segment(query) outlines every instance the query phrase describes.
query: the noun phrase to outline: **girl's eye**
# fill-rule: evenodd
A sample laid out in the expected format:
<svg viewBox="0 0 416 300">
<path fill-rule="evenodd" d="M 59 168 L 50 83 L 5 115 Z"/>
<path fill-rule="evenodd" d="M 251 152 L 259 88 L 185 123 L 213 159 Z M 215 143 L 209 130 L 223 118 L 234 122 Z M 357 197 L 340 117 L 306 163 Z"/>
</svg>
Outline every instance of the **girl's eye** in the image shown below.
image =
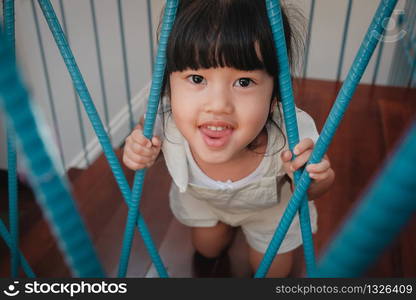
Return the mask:
<svg viewBox="0 0 416 300">
<path fill-rule="evenodd" d="M 204 78 L 202 76 L 198 75 L 191 75 L 188 77 L 188 81 L 189 79 L 192 83 L 197 84 L 201 84 L 204 80 Z"/>
<path fill-rule="evenodd" d="M 237 85 L 243 87 L 247 87 L 251 84 L 249 83 L 255 83 L 249 78 L 241 78 L 236 81 L 236 83 Z"/>
</svg>

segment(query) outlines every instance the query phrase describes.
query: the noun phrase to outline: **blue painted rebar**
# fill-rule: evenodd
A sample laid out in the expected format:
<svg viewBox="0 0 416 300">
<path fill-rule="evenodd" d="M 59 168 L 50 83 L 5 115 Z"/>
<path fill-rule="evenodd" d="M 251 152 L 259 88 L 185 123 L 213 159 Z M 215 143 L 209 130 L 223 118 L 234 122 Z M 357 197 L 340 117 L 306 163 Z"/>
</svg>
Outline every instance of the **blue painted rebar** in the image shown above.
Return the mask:
<svg viewBox="0 0 416 300">
<path fill-rule="evenodd" d="M 102 60 L 100 43 L 97 25 L 94 0 L 90 0 L 90 5 L 92 17 L 93 26 L 95 42 L 97 56 L 99 71 L 100 85 L 102 96 L 104 110 L 105 124 L 106 122 L 107 132 L 111 144 L 111 138 L 112 140 L 110 129 L 110 120 L 109 113 L 107 96 L 105 87 L 104 74 L 103 68 L 102 65 Z"/>
<path fill-rule="evenodd" d="M 306 77 L 308 62 L 309 58 L 310 44 L 312 33 L 312 28 L 314 16 L 315 8 L 316 1 L 314 0 L 311 1 L 311 6 L 309 15 L 308 26 L 308 30 L 306 42 L 306 46 L 304 63 L 303 70 L 303 78 L 307 78 Z"/>
<path fill-rule="evenodd" d="M 120 32 L 122 51 L 123 62 L 124 78 L 126 90 L 126 94 L 129 114 L 130 126 L 130 130 L 132 131 L 134 129 L 135 123 L 132 109 L 131 98 L 130 77 L 129 74 L 130 74 L 128 66 L 127 59 L 126 42 L 124 30 L 124 21 L 122 9 L 122 4 L 121 0 L 117 0 L 117 4 L 118 16 Z"/>
<path fill-rule="evenodd" d="M 319 163 L 327 150 L 339 125 L 353 95 L 373 53 L 378 42 L 378 37 L 382 35 L 384 31 L 383 24 L 384 19 L 390 17 L 393 10 L 398 0 L 382 0 L 367 32 L 345 81 L 344 82 L 327 119 L 312 153 L 308 164 Z M 268 270 L 285 235 L 308 188 L 311 182 L 308 172 L 303 172 L 301 177 L 296 187 L 286 210 L 261 263 L 254 277 L 264 277 Z"/>
<path fill-rule="evenodd" d="M 273 0 L 266 0 L 266 5 L 276 48 L 279 68 L 279 76 L 278 80 L 280 97 L 283 107 L 284 117 L 290 152 L 292 151 L 292 159 L 295 159 L 293 152 L 294 147 L 299 143 L 299 136 L 296 116 L 296 112 L 290 71 L 290 67 L 286 45 L 289 41 L 285 41 L 285 37 L 281 11 L 280 2 Z M 308 274 L 315 269 L 315 258 L 310 221 L 308 199 L 305 194 L 300 208 L 299 213 L 306 265 Z M 302 172 L 301 170 L 297 170 L 294 175 L 295 186 L 296 185 Z"/>
<path fill-rule="evenodd" d="M 57 141 L 61 160 L 63 168 L 65 169 L 65 160 L 63 150 L 63 146 L 59 128 L 59 124 L 57 116 L 56 111 L 55 105 L 53 100 L 51 84 L 50 81 L 49 70 L 47 65 L 43 42 L 41 35 L 39 23 L 36 9 L 33 1 L 30 1 L 34 20 L 35 24 L 37 40 L 38 40 L 39 48 L 41 56 L 42 64 L 42 68 L 46 82 L 46 86 L 48 98 L 48 103 L 49 103 L 52 115 L 52 120 L 55 134 Z"/>
<path fill-rule="evenodd" d="M 339 82 L 341 78 L 341 75 L 344 63 L 345 50 L 348 33 L 350 20 L 353 2 L 352 0 L 348 0 L 348 6 L 344 25 L 343 36 L 342 40 L 341 49 L 338 66 L 336 81 Z"/>
<path fill-rule="evenodd" d="M 11 273 L 12 277 L 18 277 L 18 271 L 20 263 L 19 246 L 19 237 L 18 214 L 18 197 L 17 166 L 16 143 L 15 134 L 7 124 L 7 140 L 8 174 L 8 188 L 9 210 L 9 219 L 11 239 Z M 4 0 L 3 5 L 4 27 L 6 39 L 10 46 L 13 55 L 13 59 L 15 59 L 15 25 L 14 0 Z"/>
<path fill-rule="evenodd" d="M 131 192 L 126 178 L 124 174 L 107 135 L 93 103 L 90 94 L 70 48 L 63 33 L 62 29 L 57 19 L 52 6 L 49 0 L 38 0 L 46 20 L 61 54 L 68 69 L 74 85 L 83 104 L 106 157 L 122 194 L 128 206 L 131 206 Z M 146 225 L 142 216 L 139 213 L 137 224 L 140 233 L 144 241 L 147 250 L 158 272 L 161 277 L 167 277 L 167 273 L 155 246 L 152 240 Z"/>
<path fill-rule="evenodd" d="M 5 241 L 6 245 L 10 248 L 12 248 L 12 238 L 7 230 L 7 229 L 3 221 L 0 218 L 0 234 L 1 238 Z M 26 259 L 20 251 L 19 252 L 20 260 L 22 267 L 22 268 L 26 275 L 30 278 L 35 278 L 36 276 L 32 270 Z"/>
<path fill-rule="evenodd" d="M 153 129 L 160 98 L 162 85 L 166 64 L 166 51 L 168 39 L 176 16 L 176 12 L 178 5 L 178 0 L 167 0 L 164 15 L 158 50 L 152 79 L 144 126 L 144 135 L 150 140 L 153 136 Z M 129 258 L 133 236 L 133 226 L 136 221 L 141 197 L 146 169 L 143 169 L 136 172 L 134 180 L 132 195 L 132 204 L 129 209 L 127 222 L 124 236 L 122 252 L 120 259 L 119 276 L 121 277 L 125 276 Z"/>
<path fill-rule="evenodd" d="M 90 164 L 88 156 L 88 150 L 86 144 L 86 140 L 84 123 L 81 112 L 79 101 L 78 102 L 76 91 L 74 87 L 72 87 L 73 90 L 74 100 L 76 107 L 78 122 L 80 125 L 80 134 L 83 151 L 84 158 L 88 166 Z M 62 19 L 63 29 L 69 41 L 69 36 L 66 23 L 66 17 L 64 8 L 63 4 L 63 0 L 59 0 L 59 5 L 61 13 Z"/>
<path fill-rule="evenodd" d="M 415 193 L 416 189 L 416 173 L 414 169 L 416 162 L 416 121 L 414 121 L 405 140 L 388 163 L 369 191 L 362 200 L 340 232 L 330 245 L 322 258 L 319 262 L 314 277 L 353 277 L 362 276 L 364 271 L 370 267 L 382 253 L 385 247 L 390 244 L 410 218 L 416 211 Z"/>
<path fill-rule="evenodd" d="M 54 233 L 58 240 L 59 245 L 65 256 L 67 262 L 75 276 L 86 277 L 103 277 L 103 272 L 90 239 L 87 234 L 69 191 L 68 185 L 63 176 L 63 172 L 51 154 L 56 149 L 46 136 L 44 121 L 39 115 L 35 115 L 33 103 L 29 101 L 29 97 L 18 72 L 14 57 L 2 35 L 0 41 L 0 90 L 0 105 L 4 109 L 7 121 L 14 132 L 25 157 L 31 185 L 36 193 L 36 198 L 45 213 Z"/>
</svg>

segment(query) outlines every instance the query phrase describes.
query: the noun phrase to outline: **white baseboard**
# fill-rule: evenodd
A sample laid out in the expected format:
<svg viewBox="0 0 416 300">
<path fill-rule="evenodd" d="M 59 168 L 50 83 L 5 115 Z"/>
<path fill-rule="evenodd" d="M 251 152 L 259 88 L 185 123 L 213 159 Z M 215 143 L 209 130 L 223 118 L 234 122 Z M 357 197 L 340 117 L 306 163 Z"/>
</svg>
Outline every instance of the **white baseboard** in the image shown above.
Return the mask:
<svg viewBox="0 0 416 300">
<path fill-rule="evenodd" d="M 130 122 L 128 105 L 125 105 L 112 119 L 109 124 L 111 136 L 112 140 L 111 140 L 113 148 L 119 147 L 124 141 L 127 136 L 130 132 Z M 150 84 L 147 84 L 131 101 L 133 117 L 143 115 L 146 109 Z M 87 142 L 86 149 L 88 159 L 91 163 L 98 158 L 103 151 L 98 139 L 95 135 L 94 138 Z M 77 155 L 76 154 L 72 160 L 70 160 L 66 167 L 67 170 L 71 168 L 84 168 L 88 167 L 85 157 L 84 150 L 81 148 Z M 108 133 L 107 127 L 106 129 Z"/>
</svg>

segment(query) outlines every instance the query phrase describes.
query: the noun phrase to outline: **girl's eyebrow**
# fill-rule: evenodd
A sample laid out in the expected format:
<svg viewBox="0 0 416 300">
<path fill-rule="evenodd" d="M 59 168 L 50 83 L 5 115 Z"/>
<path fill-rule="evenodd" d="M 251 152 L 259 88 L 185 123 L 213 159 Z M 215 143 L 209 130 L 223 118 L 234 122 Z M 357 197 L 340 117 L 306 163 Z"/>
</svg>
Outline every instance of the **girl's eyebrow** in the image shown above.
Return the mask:
<svg viewBox="0 0 416 300">
<path fill-rule="evenodd" d="M 262 77 L 267 74 L 264 70 L 260 69 L 256 70 L 248 71 L 242 70 L 238 70 L 239 74 L 242 74 L 250 76 Z"/>
<path fill-rule="evenodd" d="M 241 78 L 248 77 L 254 77 L 258 79 L 260 79 L 264 78 L 267 74 L 267 73 L 264 69 L 248 70 L 232 69 L 232 76 Z M 203 76 L 207 74 L 205 73 L 210 71 L 209 67 L 208 69 L 198 69 L 196 70 L 192 69 L 188 69 L 178 72 L 183 76 L 185 76 L 194 75 L 194 74 Z"/>
<path fill-rule="evenodd" d="M 205 71 L 202 69 L 195 70 L 193 69 L 186 69 L 182 71 L 179 73 L 186 74 L 190 74 L 201 73 Z"/>
</svg>

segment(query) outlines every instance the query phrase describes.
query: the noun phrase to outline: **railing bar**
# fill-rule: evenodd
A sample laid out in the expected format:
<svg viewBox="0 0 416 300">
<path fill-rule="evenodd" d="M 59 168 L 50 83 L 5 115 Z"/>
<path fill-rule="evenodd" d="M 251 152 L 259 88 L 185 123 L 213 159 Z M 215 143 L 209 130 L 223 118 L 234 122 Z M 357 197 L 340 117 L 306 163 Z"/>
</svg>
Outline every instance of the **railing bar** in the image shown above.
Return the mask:
<svg viewBox="0 0 416 300">
<path fill-rule="evenodd" d="M 313 17 L 314 19 L 315 5 L 316 1 L 314 0 L 311 1 L 311 6 L 309 16 L 308 26 L 308 30 L 306 42 L 306 50 L 304 63 L 303 70 L 303 78 L 306 78 L 307 69 L 309 57 L 310 48 L 310 44 L 312 33 Z"/>
<path fill-rule="evenodd" d="M 349 0 L 348 2 L 348 6 L 344 26 L 342 43 L 341 47 L 341 51 L 339 59 L 336 81 L 339 82 L 341 78 L 341 75 L 344 62 L 345 50 L 347 39 L 351 14 L 353 4 L 353 0 Z"/>
<path fill-rule="evenodd" d="M 123 15 L 122 8 L 122 4 L 121 0 L 118 0 L 117 3 L 118 16 L 120 32 L 121 41 L 122 49 L 123 64 L 124 74 L 125 84 L 127 96 L 127 101 L 129 114 L 130 126 L 130 127 L 131 132 L 134 128 L 134 119 L 132 110 L 131 97 L 130 81 L 129 76 L 129 72 L 127 60 L 126 42 L 124 30 Z"/>
<path fill-rule="evenodd" d="M 154 63 L 154 46 L 153 31 L 152 12 L 151 0 L 147 0 L 147 10 L 148 22 L 149 34 L 150 52 L 150 58 L 151 62 L 150 64 L 151 70 L 149 71 L 153 72 L 152 68 Z"/>
<path fill-rule="evenodd" d="M 84 158 L 88 166 L 90 165 L 89 159 L 88 156 L 88 151 L 86 145 L 86 140 L 85 129 L 83 120 L 80 107 L 79 101 L 78 101 L 76 92 L 75 87 L 71 84 L 73 92 L 74 100 L 76 105 L 77 115 L 78 121 L 80 125 L 80 134 L 83 150 Z M 68 40 L 69 42 L 69 36 L 68 32 L 67 27 L 65 12 L 62 0 L 59 0 L 59 7 L 61 12 L 63 27 L 63 29 Z"/>
<path fill-rule="evenodd" d="M 37 13 L 36 8 L 34 5 L 34 1 L 30 1 L 35 25 L 37 39 L 39 46 L 41 56 L 42 64 L 42 68 L 46 82 L 46 84 L 48 99 L 52 115 L 52 120 L 57 140 L 60 157 L 63 168 L 65 171 L 65 160 L 63 152 L 63 147 L 58 122 L 55 106 L 53 101 L 52 90 L 50 80 L 49 69 L 47 65 L 45 52 L 40 30 L 40 27 Z"/>
<path fill-rule="evenodd" d="M 105 123 L 107 128 L 107 133 L 109 137 L 111 143 L 112 138 L 111 133 L 110 125 L 110 121 L 108 105 L 108 100 L 105 87 L 104 73 L 103 68 L 102 57 L 100 47 L 100 42 L 98 32 L 97 21 L 96 17 L 94 0 L 90 0 L 90 2 L 92 17 L 94 33 L 95 42 L 98 64 L 99 70 L 100 84 L 101 92 L 102 92 L 104 112 L 105 119 Z"/>
</svg>

